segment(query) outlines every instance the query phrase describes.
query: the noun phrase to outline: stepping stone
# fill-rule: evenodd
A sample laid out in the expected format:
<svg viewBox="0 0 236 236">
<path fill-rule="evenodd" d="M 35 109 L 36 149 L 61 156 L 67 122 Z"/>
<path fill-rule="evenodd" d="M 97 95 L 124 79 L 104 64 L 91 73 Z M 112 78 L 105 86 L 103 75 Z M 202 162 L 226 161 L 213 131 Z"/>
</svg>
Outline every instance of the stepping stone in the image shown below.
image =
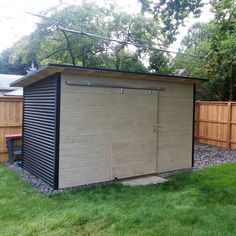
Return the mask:
<svg viewBox="0 0 236 236">
<path fill-rule="evenodd" d="M 149 177 L 145 177 L 139 178 L 128 180 L 121 181 L 121 182 L 123 185 L 134 186 L 148 185 L 153 184 L 157 184 L 166 182 L 167 180 L 163 178 L 156 176 L 151 176 Z"/>
</svg>

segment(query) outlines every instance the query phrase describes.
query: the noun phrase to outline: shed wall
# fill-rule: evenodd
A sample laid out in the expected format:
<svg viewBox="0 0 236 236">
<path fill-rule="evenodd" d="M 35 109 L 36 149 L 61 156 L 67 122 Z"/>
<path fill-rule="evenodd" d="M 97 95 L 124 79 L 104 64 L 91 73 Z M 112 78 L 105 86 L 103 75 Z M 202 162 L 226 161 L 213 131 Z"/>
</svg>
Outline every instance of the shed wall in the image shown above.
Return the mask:
<svg viewBox="0 0 236 236">
<path fill-rule="evenodd" d="M 57 91 L 58 93 L 57 86 L 60 81 L 60 77 L 56 74 L 38 82 L 32 84 L 24 88 L 23 107 L 23 167 L 36 176 L 42 179 L 52 187 L 57 188 L 57 175 L 56 156 L 57 158 L 56 149 L 57 137 L 56 133 L 57 119 Z"/>
<path fill-rule="evenodd" d="M 108 181 L 112 179 L 111 170 L 111 166 L 112 150 L 110 142 L 112 139 L 112 117 L 111 88 L 90 88 L 92 92 L 88 93 L 87 87 L 71 86 L 65 84 L 66 80 L 72 81 L 104 83 L 118 85 L 151 87 L 152 86 L 164 88 L 164 91 L 158 92 L 158 115 L 157 119 L 160 126 L 157 136 L 157 166 L 156 173 L 174 170 L 182 169 L 191 167 L 192 161 L 192 133 L 193 111 L 193 84 L 187 84 L 139 80 L 135 81 L 130 79 L 106 78 L 99 77 L 68 74 L 62 74 L 61 85 L 61 109 L 60 132 L 60 154 L 59 177 L 59 186 L 60 188 L 73 186 L 90 183 Z M 86 142 L 80 137 L 84 133 L 88 138 Z M 92 112 L 94 109 L 97 111 L 95 116 Z M 97 120 L 104 121 L 101 123 L 96 123 Z M 82 100 L 80 96 L 84 93 Z M 91 127 L 90 123 L 95 124 Z M 78 166 L 84 168 L 77 168 Z M 88 173 L 94 173 L 93 175 Z"/>
<path fill-rule="evenodd" d="M 192 155 L 193 113 L 193 85 L 179 84 L 169 84 L 168 86 L 163 85 L 166 89 L 159 94 L 159 107 L 158 118 L 160 126 L 158 135 L 157 148 L 157 172 L 159 173 L 169 171 L 183 169 L 192 167 Z"/>
</svg>

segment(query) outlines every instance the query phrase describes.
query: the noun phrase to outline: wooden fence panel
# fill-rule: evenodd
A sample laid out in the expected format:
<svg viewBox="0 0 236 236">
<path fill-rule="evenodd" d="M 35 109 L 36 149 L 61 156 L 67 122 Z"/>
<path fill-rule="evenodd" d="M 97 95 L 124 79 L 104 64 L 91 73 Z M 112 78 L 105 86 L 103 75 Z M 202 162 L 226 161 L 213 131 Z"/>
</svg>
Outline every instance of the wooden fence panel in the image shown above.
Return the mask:
<svg viewBox="0 0 236 236">
<path fill-rule="evenodd" d="M 197 101 L 195 107 L 195 139 L 197 142 L 223 147 L 236 148 L 236 102 L 211 102 L 205 101 L 203 102 Z"/>
<path fill-rule="evenodd" d="M 195 105 L 195 141 L 201 143 L 236 149 L 236 102 L 219 102 L 197 101 Z M 5 136 L 9 134 L 20 133 L 22 132 L 22 97 L 0 97 L 0 161 L 8 160 L 6 159 L 8 158 L 5 140 Z"/>
<path fill-rule="evenodd" d="M 22 131 L 22 97 L 0 97 L 0 161 L 3 161 L 8 159 L 7 150 L 5 140 L 5 136 L 9 134 L 21 133 Z"/>
</svg>

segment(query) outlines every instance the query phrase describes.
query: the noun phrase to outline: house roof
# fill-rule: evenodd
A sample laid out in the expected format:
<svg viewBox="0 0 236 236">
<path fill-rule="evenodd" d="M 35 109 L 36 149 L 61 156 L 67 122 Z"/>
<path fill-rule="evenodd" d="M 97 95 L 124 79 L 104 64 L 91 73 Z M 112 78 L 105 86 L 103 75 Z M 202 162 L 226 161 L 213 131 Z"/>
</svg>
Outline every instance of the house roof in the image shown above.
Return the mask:
<svg viewBox="0 0 236 236">
<path fill-rule="evenodd" d="M 21 88 L 8 92 L 4 93 L 4 96 L 23 96 L 23 89 Z"/>
<path fill-rule="evenodd" d="M 203 82 L 205 79 L 189 77 L 178 76 L 174 75 L 162 75 L 151 73 L 138 72 L 106 69 L 93 68 L 67 65 L 57 64 L 48 64 L 31 73 L 26 75 L 18 80 L 9 84 L 12 86 L 23 87 L 29 85 L 42 79 L 53 74 L 62 72 L 65 73 L 70 73 L 82 75 L 96 76 L 101 77 L 122 78 L 138 80 L 142 79 L 149 80 L 160 81 L 171 82 L 175 82 L 194 84 Z"/>
<path fill-rule="evenodd" d="M 11 91 L 19 88 L 17 87 L 10 87 L 10 84 L 17 80 L 19 80 L 22 76 L 23 75 L 19 75 L 5 74 L 0 74 L 0 90 L 7 91 Z"/>
</svg>

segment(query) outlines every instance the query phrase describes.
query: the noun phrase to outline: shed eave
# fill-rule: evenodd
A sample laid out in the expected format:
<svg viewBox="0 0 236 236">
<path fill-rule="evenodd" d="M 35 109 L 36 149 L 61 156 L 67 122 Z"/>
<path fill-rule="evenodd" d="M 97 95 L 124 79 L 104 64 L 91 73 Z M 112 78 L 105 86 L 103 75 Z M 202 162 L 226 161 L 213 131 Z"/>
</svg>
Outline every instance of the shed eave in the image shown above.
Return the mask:
<svg viewBox="0 0 236 236">
<path fill-rule="evenodd" d="M 104 69 L 92 68 L 76 66 L 64 65 L 50 64 L 41 67 L 37 70 L 31 73 L 26 75 L 18 80 L 10 84 L 10 86 L 20 87 L 24 87 L 40 80 L 53 74 L 58 73 L 69 73 L 81 75 L 96 76 L 101 77 L 122 78 L 138 80 L 147 80 L 169 82 L 180 83 L 197 84 L 207 80 L 204 79 L 187 77 L 176 76 L 172 75 L 160 75 L 152 73 L 148 73 L 128 71 L 123 71 L 108 69 Z"/>
</svg>

